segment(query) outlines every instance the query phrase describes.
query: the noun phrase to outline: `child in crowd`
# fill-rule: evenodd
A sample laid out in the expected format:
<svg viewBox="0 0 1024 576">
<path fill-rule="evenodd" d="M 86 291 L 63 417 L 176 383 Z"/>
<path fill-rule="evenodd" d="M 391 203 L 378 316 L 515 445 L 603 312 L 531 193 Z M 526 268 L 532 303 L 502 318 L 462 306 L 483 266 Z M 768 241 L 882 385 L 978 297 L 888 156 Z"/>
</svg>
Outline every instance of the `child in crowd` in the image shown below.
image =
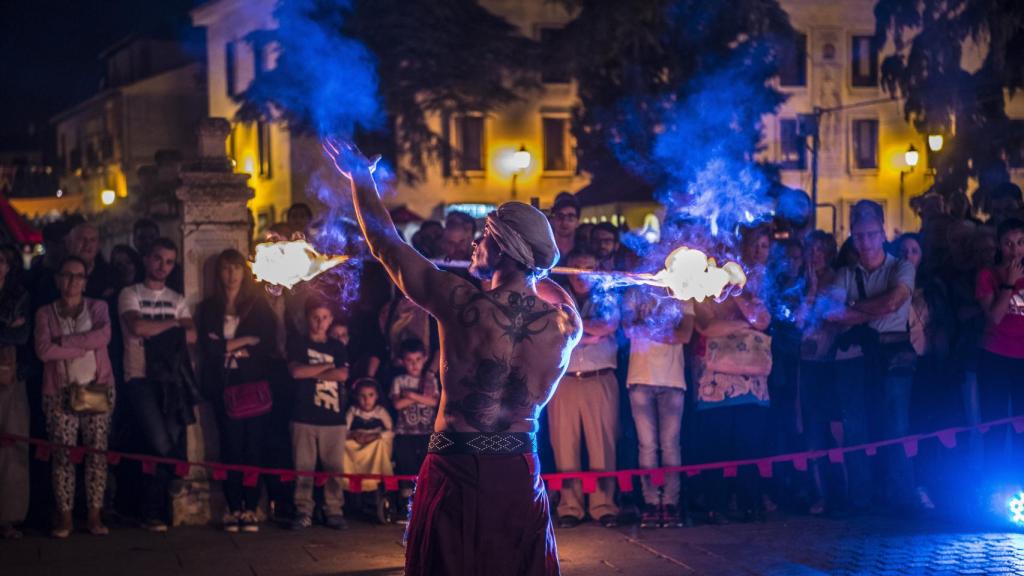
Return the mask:
<svg viewBox="0 0 1024 576">
<path fill-rule="evenodd" d="M 350 334 L 348 326 L 341 322 L 336 322 L 331 325 L 328 335 L 331 338 L 339 342 L 347 348 L 350 343 Z"/>
<path fill-rule="evenodd" d="M 372 474 L 389 475 L 393 473 L 391 464 L 393 433 L 393 423 L 390 415 L 380 403 L 381 392 L 378 383 L 372 378 L 364 377 L 356 381 L 353 388 L 356 403 L 347 410 L 346 423 L 349 438 L 345 441 L 344 460 L 344 469 L 350 474 Z M 377 489 L 379 480 L 363 480 L 362 491 L 372 491 Z"/>
<path fill-rule="evenodd" d="M 396 471 L 398 475 L 417 475 L 426 455 L 430 436 L 433 431 L 440 396 L 436 375 L 432 371 L 424 370 L 427 362 L 427 350 L 421 339 L 409 338 L 400 343 L 398 354 L 404 373 L 396 376 L 392 382 L 390 397 L 397 414 L 397 422 L 395 428 L 394 452 Z M 406 519 L 413 490 L 412 482 L 402 481 L 401 490 L 403 510 L 399 510 L 399 518 Z"/>
<path fill-rule="evenodd" d="M 291 425 L 292 442 L 296 471 L 315 471 L 318 457 L 324 472 L 342 472 L 347 432 L 345 415 L 343 408 L 345 397 L 344 383 L 349 375 L 348 359 L 344 345 L 328 336 L 328 331 L 334 320 L 333 314 L 327 302 L 310 298 L 305 305 L 307 332 L 306 337 L 291 339 L 288 348 L 289 369 L 297 387 Z M 312 477 L 297 477 L 295 488 L 295 500 L 296 514 L 292 524 L 293 530 L 311 527 L 314 506 Z M 336 529 L 343 529 L 347 526 L 342 513 L 343 497 L 342 478 L 331 477 L 324 488 L 326 525 Z"/>
</svg>

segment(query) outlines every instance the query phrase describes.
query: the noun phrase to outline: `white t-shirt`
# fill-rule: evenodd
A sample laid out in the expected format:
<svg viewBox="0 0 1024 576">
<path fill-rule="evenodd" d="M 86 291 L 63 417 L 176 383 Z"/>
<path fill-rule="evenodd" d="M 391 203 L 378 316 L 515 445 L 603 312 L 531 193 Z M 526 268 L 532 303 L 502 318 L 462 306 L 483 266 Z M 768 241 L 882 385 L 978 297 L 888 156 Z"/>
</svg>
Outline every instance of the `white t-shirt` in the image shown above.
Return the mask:
<svg viewBox="0 0 1024 576">
<path fill-rule="evenodd" d="M 167 287 L 160 290 L 150 290 L 142 282 L 124 288 L 119 295 L 118 310 L 122 318 L 122 328 L 124 339 L 125 380 L 145 378 L 146 374 L 144 340 L 131 336 L 123 319 L 124 314 L 128 312 L 139 312 L 143 320 L 160 320 L 190 318 L 191 314 L 181 294 Z"/>
<path fill-rule="evenodd" d="M 675 388 L 686 389 L 684 365 L 684 353 L 682 344 L 667 344 L 639 337 L 634 337 L 631 342 L 628 372 L 626 381 L 627 385 L 641 385 L 662 386 Z"/>
<path fill-rule="evenodd" d="M 97 364 L 95 350 L 87 350 L 85 354 L 79 357 L 67 360 L 65 365 L 69 384 L 88 384 L 96 381 L 97 371 Z M 90 314 L 87 306 L 83 305 L 82 310 L 76 318 L 67 318 L 57 314 L 63 336 L 88 332 L 93 329 Z M 56 303 L 53 304 L 56 313 Z"/>
</svg>

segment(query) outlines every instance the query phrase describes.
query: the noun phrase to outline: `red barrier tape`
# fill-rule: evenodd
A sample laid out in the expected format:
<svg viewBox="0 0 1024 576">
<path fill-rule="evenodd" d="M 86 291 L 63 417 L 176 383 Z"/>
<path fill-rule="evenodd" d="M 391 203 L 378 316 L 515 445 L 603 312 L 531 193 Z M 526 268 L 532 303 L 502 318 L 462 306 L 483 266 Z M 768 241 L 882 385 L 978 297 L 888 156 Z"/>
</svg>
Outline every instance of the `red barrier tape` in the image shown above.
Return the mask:
<svg viewBox="0 0 1024 576">
<path fill-rule="evenodd" d="M 550 490 L 561 490 L 566 481 L 581 480 L 584 493 L 594 493 L 601 478 L 614 478 L 621 489 L 626 490 L 632 486 L 633 477 L 650 476 L 654 486 L 663 485 L 667 473 L 684 473 L 690 477 L 708 470 L 723 470 L 725 478 L 735 477 L 740 467 L 755 466 L 760 476 L 770 479 L 774 463 L 790 462 L 799 472 L 807 469 L 808 461 L 826 457 L 833 463 L 843 463 L 845 454 L 862 451 L 869 456 L 875 456 L 879 448 L 898 445 L 911 458 L 917 456 L 920 441 L 934 438 L 947 448 L 954 448 L 957 444 L 956 434 L 976 430 L 986 434 L 994 427 L 1010 425 L 1017 434 L 1024 433 L 1024 415 L 981 423 L 974 426 L 953 427 L 933 432 L 844 447 L 784 454 L 762 458 L 654 468 L 611 471 L 559 472 L 541 475 Z M 35 459 L 48 462 L 54 451 L 66 452 L 72 462 L 80 462 L 86 454 L 102 454 L 110 465 L 116 465 L 125 459 L 140 462 L 144 473 L 155 474 L 157 464 L 173 466 L 177 475 L 185 477 L 193 466 L 210 470 L 214 480 L 225 480 L 229 472 L 240 472 L 243 476 L 243 484 L 247 486 L 256 485 L 259 475 L 275 475 L 285 482 L 294 481 L 297 477 L 313 478 L 317 486 L 325 485 L 329 478 L 348 478 L 348 489 L 354 492 L 362 491 L 362 480 L 382 480 L 386 490 L 397 490 L 399 480 L 416 480 L 414 475 L 385 475 L 319 472 L 208 462 L 196 462 L 131 453 L 126 453 L 57 444 L 45 440 L 0 433 L 0 444 L 25 443 L 34 447 Z"/>
</svg>

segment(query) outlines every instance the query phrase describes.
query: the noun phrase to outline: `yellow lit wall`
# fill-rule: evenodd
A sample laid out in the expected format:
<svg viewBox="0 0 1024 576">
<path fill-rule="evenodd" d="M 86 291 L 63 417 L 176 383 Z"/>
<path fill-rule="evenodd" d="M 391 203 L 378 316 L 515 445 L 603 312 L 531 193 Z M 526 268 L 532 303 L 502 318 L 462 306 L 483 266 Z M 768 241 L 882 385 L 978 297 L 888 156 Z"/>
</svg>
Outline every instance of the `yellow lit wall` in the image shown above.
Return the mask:
<svg viewBox="0 0 1024 576">
<path fill-rule="evenodd" d="M 244 40 L 251 31 L 274 28 L 273 12 L 276 0 L 221 0 L 203 5 L 192 11 L 193 24 L 206 29 L 209 116 L 225 118 L 232 122 L 232 133 L 226 145 L 230 157 L 235 160 L 235 172 L 251 174 L 248 185 L 254 189 L 256 195 L 249 205 L 257 219 L 264 218 L 269 223 L 281 220 L 288 207 L 295 201 L 301 201 L 304 191 L 296 188 L 291 162 L 292 148 L 291 135 L 278 122 L 270 125 L 270 146 L 271 168 L 269 176 L 259 174 L 259 157 L 257 127 L 256 123 L 238 123 L 233 120 L 238 106 L 228 93 L 227 46 L 230 41 L 234 47 L 235 93 L 245 90 L 255 74 L 255 57 L 251 45 Z"/>
</svg>

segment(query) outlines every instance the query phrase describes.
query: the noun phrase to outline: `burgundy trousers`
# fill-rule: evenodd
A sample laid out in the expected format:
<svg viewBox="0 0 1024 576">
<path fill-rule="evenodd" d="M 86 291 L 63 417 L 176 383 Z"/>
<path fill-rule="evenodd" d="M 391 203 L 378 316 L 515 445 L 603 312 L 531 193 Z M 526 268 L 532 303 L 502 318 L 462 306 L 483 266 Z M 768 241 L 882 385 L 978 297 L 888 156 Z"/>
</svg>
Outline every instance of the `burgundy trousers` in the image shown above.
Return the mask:
<svg viewBox="0 0 1024 576">
<path fill-rule="evenodd" d="M 536 454 L 497 455 L 441 454 L 430 453 L 419 471 L 411 519 L 407 530 L 406 576 L 542 576 L 560 575 L 557 551 L 546 490 L 540 477 L 539 460 Z"/>
</svg>

